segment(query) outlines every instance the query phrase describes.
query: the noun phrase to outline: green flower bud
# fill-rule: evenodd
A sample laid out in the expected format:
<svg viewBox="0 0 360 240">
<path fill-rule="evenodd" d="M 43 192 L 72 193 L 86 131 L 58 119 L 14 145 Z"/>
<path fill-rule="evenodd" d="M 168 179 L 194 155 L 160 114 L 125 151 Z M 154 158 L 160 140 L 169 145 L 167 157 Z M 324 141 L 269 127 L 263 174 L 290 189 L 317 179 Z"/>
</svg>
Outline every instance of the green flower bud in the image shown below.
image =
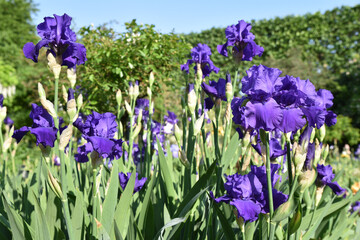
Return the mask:
<svg viewBox="0 0 360 240">
<path fill-rule="evenodd" d="M 122 100 L 122 96 L 121 91 L 119 88 L 116 93 L 116 99 L 118 106 L 121 106 Z"/>
<path fill-rule="evenodd" d="M 315 169 L 311 169 L 313 170 L 308 170 L 304 172 L 301 172 L 299 176 L 298 181 L 300 188 L 300 192 L 302 193 L 315 182 L 317 175 L 317 173 Z"/>
<path fill-rule="evenodd" d="M 147 89 L 147 94 L 150 98 L 152 96 L 152 92 L 150 88 L 148 86 Z"/>
<path fill-rule="evenodd" d="M 195 121 L 194 132 L 194 136 L 198 135 L 199 134 L 202 127 L 203 122 L 204 118 L 204 114 L 202 114 L 200 118 Z"/>
<path fill-rule="evenodd" d="M 125 108 L 128 113 L 131 118 L 133 114 L 132 111 L 131 107 L 127 101 L 125 99 Z"/>
<path fill-rule="evenodd" d="M 61 71 L 62 58 L 60 57 L 62 56 L 54 58 L 56 57 L 49 51 L 47 53 L 48 66 L 50 70 L 54 75 L 55 78 L 58 79 Z"/>
<path fill-rule="evenodd" d="M 319 138 L 320 142 L 324 142 L 323 141 L 326 135 L 326 128 L 325 123 L 319 130 Z"/>
<path fill-rule="evenodd" d="M 75 88 L 74 87 L 76 83 L 76 70 L 73 68 L 68 68 L 67 71 L 67 77 L 70 83 L 71 87 L 71 88 Z"/>
<path fill-rule="evenodd" d="M 55 119 L 57 118 L 57 114 L 54 108 L 54 107 L 53 103 L 48 100 L 44 98 L 40 98 L 40 101 L 42 105 L 53 118 Z"/>
<path fill-rule="evenodd" d="M 62 189 L 61 188 L 60 184 L 57 179 L 54 178 L 50 171 L 48 171 L 48 182 L 50 186 L 50 187 L 59 198 L 62 199 L 63 197 Z"/>
<path fill-rule="evenodd" d="M 67 102 L 68 100 L 68 94 L 66 89 L 64 85 L 62 85 L 62 95 L 64 102 Z"/>
<path fill-rule="evenodd" d="M 82 94 L 79 94 L 79 97 L 78 95 L 76 103 L 80 111 L 81 106 L 82 108 L 83 102 L 83 98 Z"/>
<path fill-rule="evenodd" d="M 187 104 L 189 108 L 189 110 L 191 114 L 195 112 L 195 111 L 197 100 L 196 94 L 194 89 L 192 90 L 188 93 L 188 102 Z"/>
<path fill-rule="evenodd" d="M 150 72 L 149 78 L 149 82 L 150 88 L 153 86 L 154 80 L 154 73 L 152 72 Z"/>
<path fill-rule="evenodd" d="M 46 99 L 46 94 L 44 89 L 41 83 L 39 81 L 38 86 L 38 92 L 40 99 Z"/>
<path fill-rule="evenodd" d="M 67 103 L 67 113 L 69 117 L 71 123 L 75 121 L 77 118 L 77 114 L 76 103 L 75 99 L 70 99 Z"/>
<path fill-rule="evenodd" d="M 7 108 L 5 105 L 4 107 L 0 107 L 0 127 L 6 117 L 7 113 Z"/>
<path fill-rule="evenodd" d="M 318 139 L 315 139 L 315 149 L 314 160 L 313 165 L 316 166 L 317 166 L 318 162 L 320 161 L 321 155 L 322 150 Z"/>
<path fill-rule="evenodd" d="M 72 132 L 73 126 L 72 124 L 69 124 L 67 128 L 64 130 L 63 131 L 60 136 L 59 143 L 59 150 L 64 151 L 65 148 L 68 144 L 72 136 L 73 130 Z"/>
<path fill-rule="evenodd" d="M 271 220 L 273 222 L 279 222 L 290 216 L 295 209 L 296 208 L 296 204 L 292 196 L 288 201 L 280 205 L 275 211 L 273 216 Z"/>
</svg>

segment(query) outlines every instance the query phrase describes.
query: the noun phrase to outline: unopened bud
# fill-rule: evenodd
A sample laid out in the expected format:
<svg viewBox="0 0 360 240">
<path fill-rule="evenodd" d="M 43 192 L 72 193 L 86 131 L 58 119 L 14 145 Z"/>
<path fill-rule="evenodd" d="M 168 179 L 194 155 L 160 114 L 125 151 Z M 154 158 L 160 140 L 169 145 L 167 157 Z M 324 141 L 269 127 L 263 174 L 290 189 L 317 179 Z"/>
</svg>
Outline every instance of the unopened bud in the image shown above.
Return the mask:
<svg viewBox="0 0 360 240">
<path fill-rule="evenodd" d="M 322 197 L 323 192 L 324 188 L 325 187 L 317 187 L 315 197 L 315 206 L 317 207 L 319 204 Z"/>
<path fill-rule="evenodd" d="M 129 88 L 128 93 L 131 99 L 132 97 L 133 99 L 134 94 L 134 90 L 133 83 L 131 82 L 129 82 Z"/>
<path fill-rule="evenodd" d="M 56 119 L 57 117 L 56 111 L 55 111 L 53 103 L 46 99 L 42 98 L 41 97 L 40 101 L 42 105 L 53 118 Z"/>
<path fill-rule="evenodd" d="M 64 151 L 65 148 L 69 142 L 72 136 L 72 131 L 73 127 L 72 127 L 73 125 L 72 124 L 68 125 L 68 126 L 65 130 L 64 129 L 60 136 L 59 143 L 59 149 L 60 151 Z"/>
<path fill-rule="evenodd" d="M 116 99 L 118 106 L 121 106 L 122 100 L 122 96 L 121 91 L 119 88 L 116 93 Z"/>
<path fill-rule="evenodd" d="M 65 102 L 69 101 L 68 100 L 68 94 L 66 89 L 64 85 L 62 85 L 62 95 Z"/>
<path fill-rule="evenodd" d="M 125 108 L 128 113 L 131 118 L 133 114 L 131 108 L 131 107 L 127 101 L 125 101 Z"/>
<path fill-rule="evenodd" d="M 250 143 L 251 138 L 250 133 L 249 131 L 246 131 L 245 135 L 242 140 L 242 147 L 247 148 Z"/>
<path fill-rule="evenodd" d="M 134 91 L 134 98 L 136 99 L 139 95 L 139 85 L 138 81 L 135 82 Z"/>
<path fill-rule="evenodd" d="M 320 142 L 324 142 L 323 141 L 326 135 L 326 128 L 325 123 L 319 130 L 319 138 Z"/>
<path fill-rule="evenodd" d="M 141 109 L 140 108 L 139 113 L 137 117 L 137 125 L 141 125 L 141 122 L 143 114 L 143 110 Z"/>
<path fill-rule="evenodd" d="M 313 170 L 308 170 L 300 173 L 298 180 L 298 181 L 300 188 L 300 192 L 302 193 L 315 182 L 317 175 L 317 173 L 315 169 L 311 169 Z"/>
<path fill-rule="evenodd" d="M 154 74 L 155 73 L 151 72 L 149 77 L 149 81 L 150 89 L 153 85 L 154 81 Z"/>
<path fill-rule="evenodd" d="M 67 77 L 70 83 L 71 87 L 71 88 L 75 88 L 74 87 L 76 83 L 76 70 L 73 68 L 68 68 L 67 71 Z"/>
<path fill-rule="evenodd" d="M 79 109 L 82 107 L 83 103 L 83 98 L 82 94 L 79 94 L 77 98 L 77 102 L 76 103 Z"/>
<path fill-rule="evenodd" d="M 7 113 L 7 108 L 5 105 L 4 107 L 0 107 L 0 125 L 1 125 L 6 117 Z"/>
<path fill-rule="evenodd" d="M 201 68 L 201 64 L 199 63 L 197 63 L 197 81 L 199 84 L 197 85 L 200 85 L 202 81 L 203 77 L 203 73 Z"/>
<path fill-rule="evenodd" d="M 135 139 L 138 135 L 140 132 L 142 128 L 142 125 L 140 121 L 140 124 L 137 124 L 134 130 L 132 137 L 132 139 Z"/>
<path fill-rule="evenodd" d="M 307 149 L 302 148 L 302 146 L 297 144 L 297 142 L 295 142 L 293 146 L 293 149 L 295 149 L 294 158 L 295 170 L 295 174 L 298 175 L 300 174 L 303 167 L 304 163 L 306 159 L 307 151 Z"/>
<path fill-rule="evenodd" d="M 48 66 L 50 70 L 54 75 L 54 77 L 58 79 L 60 75 L 61 70 L 62 58 L 60 57 L 62 56 L 54 58 L 56 57 L 49 51 L 47 53 Z"/>
<path fill-rule="evenodd" d="M 57 179 L 54 178 L 50 171 L 48 171 L 48 182 L 50 186 L 50 187 L 59 198 L 62 199 L 63 197 L 62 189 L 61 188 L 60 184 Z"/>
<path fill-rule="evenodd" d="M 147 94 L 150 98 L 152 96 L 152 92 L 150 88 L 148 86 L 147 89 Z"/>
<path fill-rule="evenodd" d="M 229 83 L 228 81 L 226 84 L 226 97 L 228 102 L 231 102 L 233 95 L 233 87 L 232 89 L 231 79 Z"/>
<path fill-rule="evenodd" d="M 231 108 L 231 102 L 228 102 L 226 106 L 225 115 L 225 119 L 227 123 L 229 123 L 231 119 L 231 111 L 232 113 Z"/>
<path fill-rule="evenodd" d="M 288 201 L 280 205 L 275 211 L 273 216 L 271 220 L 273 222 L 279 222 L 290 216 L 295 209 L 296 207 L 296 205 L 293 197 L 291 197 Z"/>
<path fill-rule="evenodd" d="M 313 143 L 315 136 L 316 132 L 315 128 L 313 128 L 311 134 L 310 139 L 310 143 Z"/>
<path fill-rule="evenodd" d="M 2 146 L 3 151 L 5 151 L 9 149 L 11 145 L 12 139 L 14 138 L 10 137 L 6 139 L 3 144 L 3 148 Z"/>
<path fill-rule="evenodd" d="M 77 110 L 76 107 L 76 103 L 75 99 L 72 99 L 67 102 L 67 113 L 69 117 L 71 123 L 75 121 L 76 119 Z"/>
<path fill-rule="evenodd" d="M 204 118 L 204 114 L 202 114 L 200 118 L 196 120 L 194 128 L 194 136 L 198 135 L 199 134 L 202 127 L 203 122 Z"/>
<path fill-rule="evenodd" d="M 38 92 L 40 99 L 46 99 L 46 94 L 44 89 L 41 83 L 39 81 L 38 83 Z"/>
<path fill-rule="evenodd" d="M 187 104 L 189 108 L 190 113 L 194 113 L 196 107 L 197 99 L 196 94 L 194 89 L 193 89 L 189 91 L 188 96 L 188 102 Z"/>
<path fill-rule="evenodd" d="M 323 148 L 322 155 L 321 159 L 319 163 L 320 164 L 324 164 L 326 159 L 327 159 L 327 158 L 329 151 L 329 146 L 328 144 Z"/>
<path fill-rule="evenodd" d="M 317 166 L 318 162 L 320 161 L 321 155 L 322 150 L 318 139 L 315 139 L 315 149 L 314 160 L 313 165 L 316 166 Z"/>
</svg>

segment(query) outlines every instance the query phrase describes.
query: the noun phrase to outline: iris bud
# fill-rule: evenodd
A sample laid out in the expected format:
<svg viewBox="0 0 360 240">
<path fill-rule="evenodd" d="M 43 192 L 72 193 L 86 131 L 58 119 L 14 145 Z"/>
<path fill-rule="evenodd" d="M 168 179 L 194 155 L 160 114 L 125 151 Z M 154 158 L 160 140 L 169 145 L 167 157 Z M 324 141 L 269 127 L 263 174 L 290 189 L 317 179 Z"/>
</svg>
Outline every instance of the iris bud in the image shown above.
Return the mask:
<svg viewBox="0 0 360 240">
<path fill-rule="evenodd" d="M 63 131 L 60 136 L 59 143 L 59 149 L 60 151 L 64 151 L 65 148 L 69 142 L 72 136 L 72 132 L 73 126 L 72 124 L 69 124 L 67 128 L 64 130 Z"/>
<path fill-rule="evenodd" d="M 317 187 L 316 191 L 315 200 L 315 206 L 317 207 L 319 204 L 322 197 L 322 192 L 323 194 L 324 187 Z"/>
<path fill-rule="evenodd" d="M 66 89 L 64 85 L 62 85 L 62 95 L 65 102 L 69 101 L 68 100 L 68 94 Z"/>
<path fill-rule="evenodd" d="M 319 130 L 319 138 L 320 142 L 324 142 L 323 141 L 326 135 L 326 128 L 325 123 Z"/>
<path fill-rule="evenodd" d="M 310 139 L 310 143 L 313 143 L 315 136 L 316 132 L 315 128 L 313 128 L 311 134 Z"/>
<path fill-rule="evenodd" d="M 188 104 L 187 104 L 189 108 L 190 113 L 194 113 L 196 107 L 197 99 L 196 94 L 194 89 L 190 90 L 192 91 L 189 91 L 188 96 Z"/>
<path fill-rule="evenodd" d="M 40 99 L 46 99 L 46 94 L 44 89 L 41 83 L 39 81 L 38 86 L 38 92 Z M 68 99 L 64 100 L 67 101 L 67 100 Z"/>
<path fill-rule="evenodd" d="M 51 72 L 53 72 L 54 76 L 54 77 L 58 79 L 61 71 L 62 57 L 55 57 L 49 50 L 47 53 L 48 66 Z"/>
<path fill-rule="evenodd" d="M 128 102 L 126 100 L 125 102 L 125 106 L 126 110 L 131 118 L 133 114 L 132 113 L 131 107 L 130 106 Z"/>
<path fill-rule="evenodd" d="M 150 72 L 149 81 L 150 89 L 153 85 L 154 81 L 154 73 L 152 72 Z"/>
<path fill-rule="evenodd" d="M 129 82 L 129 91 L 128 89 L 129 92 L 128 93 L 131 99 L 132 97 L 133 99 L 134 94 L 134 90 L 133 83 L 131 82 Z"/>
<path fill-rule="evenodd" d="M 7 113 L 7 108 L 5 105 L 4 107 L 0 107 L 0 125 L 1 125 L 6 117 Z"/>
<path fill-rule="evenodd" d="M 322 150 L 318 139 L 316 139 L 315 142 L 315 149 L 314 160 L 313 165 L 316 166 L 317 166 L 318 162 L 320 161 L 321 155 Z"/>
<path fill-rule="evenodd" d="M 196 120 L 194 128 L 194 136 L 198 135 L 199 134 L 202 127 L 203 122 L 204 118 L 204 114 L 202 114 L 200 118 Z"/>
<path fill-rule="evenodd" d="M 82 94 L 79 94 L 78 98 L 77 96 L 77 105 L 79 109 L 82 107 L 83 103 L 83 98 Z"/>
<path fill-rule="evenodd" d="M 303 148 L 302 146 L 297 144 L 297 142 L 295 142 L 293 146 L 293 149 L 295 149 L 294 158 L 295 170 L 295 174 L 298 175 L 300 174 L 303 167 L 304 163 L 306 159 L 307 152 L 307 148 Z"/>
<path fill-rule="evenodd" d="M 136 99 L 139 95 L 139 86 L 138 81 L 135 82 L 134 91 L 134 99 Z"/>
<path fill-rule="evenodd" d="M 319 163 L 322 164 L 324 164 L 329 152 L 329 146 L 328 144 L 323 148 L 322 155 L 321 159 Z"/>
<path fill-rule="evenodd" d="M 70 83 L 71 87 L 71 88 L 75 88 L 74 87 L 76 83 L 76 70 L 73 68 L 68 68 L 67 71 L 67 77 Z"/>
<path fill-rule="evenodd" d="M 300 192 L 302 193 L 304 192 L 306 188 L 310 187 L 315 181 L 317 176 L 317 173 L 315 169 L 311 169 L 313 170 L 308 170 L 304 172 L 301 172 L 299 176 L 298 181 L 300 188 Z"/>
<path fill-rule="evenodd" d="M 59 183 L 53 176 L 49 170 L 48 173 L 48 181 L 51 188 L 57 196 L 61 199 L 63 198 L 63 195 L 60 184 Z"/>
<path fill-rule="evenodd" d="M 290 216 L 295 209 L 296 205 L 294 200 L 292 196 L 288 201 L 282 204 L 276 209 L 272 218 L 271 221 L 275 222 L 279 222 Z"/>
<path fill-rule="evenodd" d="M 53 118 L 55 119 L 57 118 L 57 114 L 54 108 L 54 107 L 53 103 L 48 100 L 44 98 L 40 98 L 40 101 L 42 105 Z"/>
<path fill-rule="evenodd" d="M 71 123 L 75 121 L 77 119 L 76 115 L 77 115 L 76 103 L 75 99 L 70 99 L 67 103 L 67 113 L 69 117 Z"/>
<path fill-rule="evenodd" d="M 180 129 L 177 125 L 176 123 L 174 126 L 174 132 L 176 140 L 178 144 L 179 146 L 181 142 L 181 137 L 182 133 Z"/>
<path fill-rule="evenodd" d="M 122 98 L 121 90 L 119 88 L 116 93 L 116 99 L 118 106 L 121 106 Z"/>
<path fill-rule="evenodd" d="M 148 86 L 147 89 L 147 94 L 150 98 L 152 96 L 152 92 L 150 88 Z"/>
</svg>

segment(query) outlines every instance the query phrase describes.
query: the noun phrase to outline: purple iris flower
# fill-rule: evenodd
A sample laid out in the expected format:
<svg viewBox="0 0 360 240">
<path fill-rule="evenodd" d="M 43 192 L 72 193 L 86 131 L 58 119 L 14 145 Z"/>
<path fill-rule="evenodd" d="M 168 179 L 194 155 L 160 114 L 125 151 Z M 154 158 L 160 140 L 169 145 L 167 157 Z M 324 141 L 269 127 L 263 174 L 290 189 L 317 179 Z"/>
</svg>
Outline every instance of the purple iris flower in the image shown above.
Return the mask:
<svg viewBox="0 0 360 240">
<path fill-rule="evenodd" d="M 165 115 L 164 117 L 165 125 L 163 126 L 163 130 L 165 134 L 169 134 L 173 133 L 174 129 L 174 125 L 179 121 L 176 114 L 170 111 L 168 111 L 168 115 Z"/>
<path fill-rule="evenodd" d="M 115 134 L 117 130 L 116 116 L 114 114 L 107 112 L 109 113 L 100 114 L 94 111 L 88 116 L 84 122 L 82 118 L 78 118 L 74 123 L 74 126 L 78 128 L 83 135 L 81 136 L 87 140 L 87 142 L 85 145 L 78 147 L 78 154 L 75 154 L 75 159 L 79 162 L 88 162 L 87 154 L 95 150 L 102 158 L 119 159 L 122 155 L 122 139 L 114 139 Z"/>
<path fill-rule="evenodd" d="M 14 133 L 12 137 L 16 139 L 18 144 L 28 131 L 36 137 L 36 144 L 39 145 L 40 143 L 45 147 L 47 146 L 54 147 L 54 143 L 57 137 L 57 133 L 58 129 L 55 128 L 54 120 L 46 110 L 41 106 L 35 105 L 37 104 L 32 104 L 32 110 L 30 113 L 30 118 L 34 121 L 31 127 L 24 126 L 19 129 L 14 131 Z"/>
<path fill-rule="evenodd" d="M 3 107 L 3 102 L 4 98 L 3 94 L 0 94 L 0 107 Z"/>
<path fill-rule="evenodd" d="M 60 166 L 60 158 L 57 156 L 55 156 L 53 160 L 55 166 Z"/>
<path fill-rule="evenodd" d="M 285 149 L 282 149 L 281 145 L 277 139 L 275 138 L 271 138 L 269 142 L 270 155 L 270 159 L 273 160 L 277 158 L 286 154 L 286 146 Z M 254 148 L 258 153 L 258 154 L 262 155 L 261 148 L 261 140 L 259 139 L 257 144 L 256 145 L 252 145 Z"/>
<path fill-rule="evenodd" d="M 209 76 L 211 72 L 213 72 L 218 73 L 220 69 L 215 66 L 210 58 L 211 53 L 211 49 L 207 46 L 209 45 L 199 43 L 198 45 L 191 50 L 191 55 L 192 59 L 187 60 L 186 64 L 181 65 L 181 70 L 186 72 L 189 73 L 189 66 L 194 63 L 198 63 L 201 64 L 202 74 L 203 72 L 203 78 Z M 195 64 L 194 68 L 196 74 L 197 71 L 197 66 Z"/>
<path fill-rule="evenodd" d="M 11 118 L 7 116 L 4 120 L 4 124 L 9 126 L 10 128 L 14 123 L 14 122 Z"/>
<path fill-rule="evenodd" d="M 275 68 L 270 68 L 260 65 L 251 67 L 247 72 L 247 76 L 242 79 L 242 91 L 247 95 L 241 99 L 235 97 L 232 102 L 233 121 L 246 129 L 263 129 L 267 131 L 279 130 L 285 133 L 294 132 L 304 127 L 307 123 L 312 127 L 320 128 L 324 124 L 330 126 L 336 123 L 336 115 L 331 111 L 326 110 L 333 105 L 332 101 L 333 97 L 330 91 L 323 89 L 316 91 L 314 85 L 308 80 L 303 80 L 290 76 L 280 77 L 281 71 Z"/>
<path fill-rule="evenodd" d="M 357 212 L 359 215 L 360 211 L 360 201 L 356 201 L 351 207 L 350 212 L 352 213 Z"/>
<path fill-rule="evenodd" d="M 244 61 L 252 61 L 253 56 L 261 56 L 264 50 L 263 48 L 255 43 L 255 35 L 250 32 L 251 28 L 251 24 L 247 23 L 243 20 L 239 20 L 238 24 L 229 26 L 226 28 L 225 33 L 227 39 L 226 43 L 222 45 L 218 45 L 217 48 L 218 52 L 222 55 L 228 57 L 228 53 L 227 48 L 229 46 L 233 46 L 233 54 L 237 60 Z"/>
<path fill-rule="evenodd" d="M 130 172 L 126 174 L 122 172 L 120 172 L 119 175 L 120 185 L 123 190 L 125 190 L 126 187 L 129 180 L 130 180 L 131 174 Z M 142 189 L 147 179 L 146 177 L 142 178 L 139 181 L 138 178 L 138 173 L 136 173 L 136 176 L 134 190 L 133 194 L 134 194 Z"/>
<path fill-rule="evenodd" d="M 252 166 L 251 168 L 251 172 L 245 175 L 233 174 L 235 175 L 226 176 L 226 182 L 224 185 L 227 194 L 221 197 L 214 199 L 213 193 L 210 191 L 210 196 L 217 202 L 225 202 L 236 207 L 239 217 L 242 217 L 246 221 L 255 221 L 260 213 L 268 213 L 269 210 L 266 173 L 265 166 L 260 167 Z M 283 203 L 287 201 L 288 196 L 273 188 L 274 208 L 275 209 Z M 271 164 L 271 178 L 273 187 L 280 178 L 280 177 L 276 172 L 280 166 L 276 164 Z"/>
<path fill-rule="evenodd" d="M 134 143 L 133 142 L 133 147 L 132 152 L 133 160 L 135 165 L 138 165 L 145 156 L 145 150 L 144 146 L 143 149 L 140 149 L 138 144 Z M 124 157 L 127 162 L 128 159 L 128 153 L 126 150 L 124 153 Z M 128 140 L 127 143 L 129 144 Z"/>
<path fill-rule="evenodd" d="M 179 158 L 179 146 L 176 144 L 171 144 L 170 149 L 170 150 L 172 153 L 172 157 L 175 158 Z"/>
<path fill-rule="evenodd" d="M 56 56 L 62 56 L 62 65 L 67 66 L 70 68 L 76 68 L 76 65 L 84 64 L 86 60 L 86 48 L 81 44 L 76 42 L 76 35 L 70 28 L 72 18 L 66 14 L 59 16 L 54 13 L 54 17 L 45 17 L 43 22 L 37 26 L 37 30 L 38 34 L 42 39 L 35 45 L 31 42 L 26 43 L 23 48 L 23 50 L 25 57 L 31 59 L 35 62 L 39 61 L 38 60 L 39 51 L 42 47 L 46 47 Z"/>
<path fill-rule="evenodd" d="M 333 174 L 333 170 L 331 166 L 332 165 L 327 165 L 327 166 L 319 164 L 317 166 L 317 173 L 318 171 L 317 180 L 317 184 L 321 186 L 325 186 L 325 185 L 330 187 L 336 195 L 341 195 L 345 193 L 346 193 L 346 190 L 345 189 L 340 187 L 340 185 L 336 182 L 332 182 L 335 176 L 335 174 Z"/>
<path fill-rule="evenodd" d="M 69 101 L 75 98 L 74 93 L 75 95 L 75 90 L 71 88 L 69 88 L 68 91 L 68 101 Z"/>
<path fill-rule="evenodd" d="M 136 105 L 134 111 L 136 118 L 139 115 L 140 111 L 141 109 L 142 111 L 142 120 L 146 122 L 149 117 L 149 100 L 144 98 L 141 98 L 136 100 Z"/>
<path fill-rule="evenodd" d="M 202 89 L 206 92 L 209 97 L 205 99 L 205 104 L 204 108 L 208 110 L 210 110 L 218 99 L 223 101 L 227 101 L 226 94 L 226 83 L 231 82 L 230 74 L 228 73 L 227 72 L 226 79 L 226 80 L 221 78 L 217 81 L 219 82 L 213 81 L 209 81 L 209 85 L 204 82 L 201 85 Z"/>
</svg>

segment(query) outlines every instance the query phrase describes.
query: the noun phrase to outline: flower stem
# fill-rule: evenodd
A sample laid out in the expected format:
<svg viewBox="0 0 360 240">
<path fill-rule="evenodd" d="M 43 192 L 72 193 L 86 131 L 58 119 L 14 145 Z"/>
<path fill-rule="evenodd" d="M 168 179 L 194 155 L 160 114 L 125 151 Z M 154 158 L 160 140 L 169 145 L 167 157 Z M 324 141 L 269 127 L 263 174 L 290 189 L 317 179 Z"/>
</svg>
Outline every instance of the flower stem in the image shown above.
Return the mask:
<svg viewBox="0 0 360 240">
<path fill-rule="evenodd" d="M 93 195 L 92 196 L 93 200 L 92 207 L 92 226 L 93 236 L 96 236 L 97 230 L 97 224 L 95 220 L 96 216 L 96 183 L 96 176 L 97 170 L 95 167 L 92 172 L 93 182 L 92 191 Z"/>
<path fill-rule="evenodd" d="M 273 225 L 271 224 L 271 220 L 274 212 L 273 201 L 272 183 L 271 174 L 270 152 L 269 143 L 269 133 L 266 133 L 266 157 L 266 172 L 267 178 L 269 205 L 269 239 L 273 238 L 274 231 L 272 231 Z"/>
<path fill-rule="evenodd" d="M 290 142 L 288 141 L 286 141 L 287 151 L 287 157 L 286 155 L 287 159 L 286 158 L 287 162 L 288 170 L 287 168 L 288 173 L 289 189 L 290 190 L 292 186 L 292 179 L 293 181 L 292 172 L 291 156 L 290 147 Z"/>
</svg>

